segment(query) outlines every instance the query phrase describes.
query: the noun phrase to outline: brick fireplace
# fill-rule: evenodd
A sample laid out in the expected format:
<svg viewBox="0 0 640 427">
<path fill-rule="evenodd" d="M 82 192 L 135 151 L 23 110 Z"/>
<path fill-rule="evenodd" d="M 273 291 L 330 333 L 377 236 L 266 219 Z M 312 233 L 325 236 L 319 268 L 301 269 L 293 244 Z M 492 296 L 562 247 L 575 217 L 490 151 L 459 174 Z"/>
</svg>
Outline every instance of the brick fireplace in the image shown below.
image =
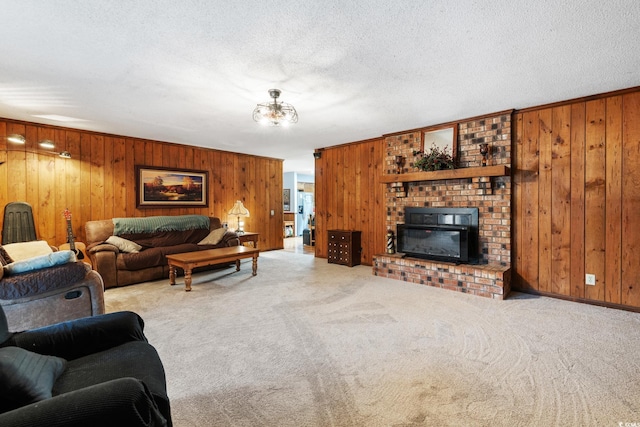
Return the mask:
<svg viewBox="0 0 640 427">
<path fill-rule="evenodd" d="M 398 255 L 382 254 L 373 256 L 373 271 L 375 275 L 448 289 L 503 300 L 510 291 L 511 242 L 511 182 L 509 169 L 511 162 L 511 111 L 457 124 L 457 152 L 455 173 L 443 172 L 417 173 L 412 163 L 417 159 L 412 153 L 421 148 L 422 130 L 386 137 L 385 183 L 386 228 L 395 231 L 397 223 L 404 223 L 404 207 L 418 207 L 479 208 L 479 255 L 477 264 L 459 264 L 404 257 Z M 490 151 L 486 168 L 481 167 L 480 143 L 488 143 Z M 403 156 L 405 161 L 401 175 L 396 174 L 396 156 Z"/>
</svg>

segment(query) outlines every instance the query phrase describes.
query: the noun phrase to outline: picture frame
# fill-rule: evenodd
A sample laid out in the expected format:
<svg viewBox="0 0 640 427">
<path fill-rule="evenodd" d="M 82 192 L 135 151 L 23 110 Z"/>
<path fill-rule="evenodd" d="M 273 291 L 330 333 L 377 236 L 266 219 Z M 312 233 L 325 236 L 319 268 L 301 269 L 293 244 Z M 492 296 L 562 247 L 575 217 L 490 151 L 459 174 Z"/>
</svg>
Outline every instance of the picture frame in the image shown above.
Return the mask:
<svg viewBox="0 0 640 427">
<path fill-rule="evenodd" d="M 136 183 L 136 208 L 143 208 L 202 207 L 208 207 L 208 171 L 185 169 L 181 169 L 141 165 L 135 165 Z"/>
<path fill-rule="evenodd" d="M 290 189 L 283 189 L 283 210 L 286 212 L 290 211 Z"/>
<path fill-rule="evenodd" d="M 422 135 L 422 152 L 429 150 L 435 144 L 441 151 L 446 148 L 451 157 L 455 160 L 457 155 L 457 126 L 448 125 L 444 127 L 431 128 L 424 131 Z"/>
</svg>

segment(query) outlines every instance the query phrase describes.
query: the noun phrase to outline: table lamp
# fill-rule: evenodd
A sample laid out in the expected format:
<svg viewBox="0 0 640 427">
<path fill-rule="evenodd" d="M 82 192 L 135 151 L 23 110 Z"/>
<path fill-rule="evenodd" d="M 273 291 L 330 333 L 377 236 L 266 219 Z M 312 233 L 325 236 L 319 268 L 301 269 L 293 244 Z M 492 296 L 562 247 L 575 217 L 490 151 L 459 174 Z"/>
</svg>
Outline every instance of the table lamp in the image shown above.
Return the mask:
<svg viewBox="0 0 640 427">
<path fill-rule="evenodd" d="M 234 205 L 228 213 L 229 215 L 233 215 L 237 216 L 238 225 L 236 233 L 240 234 L 244 233 L 243 227 L 244 223 L 239 220 L 241 216 L 247 217 L 251 216 L 247 208 L 246 210 L 241 200 L 237 200 Z"/>
</svg>

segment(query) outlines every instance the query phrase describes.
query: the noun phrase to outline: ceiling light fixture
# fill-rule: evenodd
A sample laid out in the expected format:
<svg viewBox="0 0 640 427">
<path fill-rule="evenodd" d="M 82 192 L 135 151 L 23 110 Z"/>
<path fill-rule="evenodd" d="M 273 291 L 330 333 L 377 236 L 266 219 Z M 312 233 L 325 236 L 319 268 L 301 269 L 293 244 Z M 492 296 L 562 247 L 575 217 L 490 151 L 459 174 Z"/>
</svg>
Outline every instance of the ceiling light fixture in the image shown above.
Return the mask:
<svg viewBox="0 0 640 427">
<path fill-rule="evenodd" d="M 298 119 L 298 115 L 294 107 L 290 104 L 282 102 L 278 102 L 277 99 L 282 92 L 278 89 L 269 89 L 269 95 L 273 98 L 273 102 L 266 102 L 257 105 L 253 112 L 253 120 L 264 125 L 277 126 L 287 126 L 290 124 L 297 123 Z"/>
<path fill-rule="evenodd" d="M 26 140 L 26 139 L 23 135 L 17 134 L 12 134 L 7 137 L 7 139 L 8 141 L 13 143 L 20 144 L 25 144 Z"/>
</svg>

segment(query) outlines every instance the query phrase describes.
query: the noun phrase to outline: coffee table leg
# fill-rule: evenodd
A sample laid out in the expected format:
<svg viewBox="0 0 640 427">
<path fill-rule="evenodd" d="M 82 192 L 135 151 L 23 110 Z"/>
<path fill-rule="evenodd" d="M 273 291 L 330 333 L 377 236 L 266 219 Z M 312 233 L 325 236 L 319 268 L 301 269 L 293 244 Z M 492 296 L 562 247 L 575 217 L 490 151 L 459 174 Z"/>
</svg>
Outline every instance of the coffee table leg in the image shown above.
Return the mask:
<svg viewBox="0 0 640 427">
<path fill-rule="evenodd" d="M 185 291 L 191 291 L 191 285 L 192 279 L 191 272 L 191 268 L 186 268 L 185 271 Z"/>
<path fill-rule="evenodd" d="M 175 281 L 176 275 L 175 266 L 171 264 L 169 264 L 169 275 L 170 285 L 175 285 Z"/>
<path fill-rule="evenodd" d="M 257 254 L 254 254 L 253 256 L 252 269 L 252 274 L 253 276 L 257 275 L 257 264 L 258 258 Z"/>
<path fill-rule="evenodd" d="M 240 271 L 240 261 L 238 258 L 236 261 L 236 271 Z"/>
</svg>

